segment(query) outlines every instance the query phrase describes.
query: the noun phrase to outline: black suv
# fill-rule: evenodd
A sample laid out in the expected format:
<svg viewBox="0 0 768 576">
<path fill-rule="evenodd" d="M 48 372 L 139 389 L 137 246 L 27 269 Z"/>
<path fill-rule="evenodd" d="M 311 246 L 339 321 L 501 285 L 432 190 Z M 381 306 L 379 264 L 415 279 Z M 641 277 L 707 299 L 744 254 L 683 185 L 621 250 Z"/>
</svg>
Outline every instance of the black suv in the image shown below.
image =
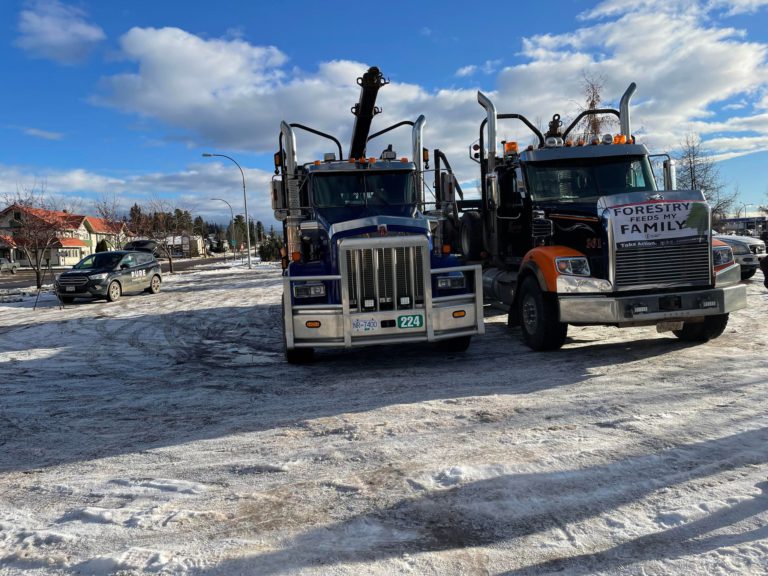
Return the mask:
<svg viewBox="0 0 768 576">
<path fill-rule="evenodd" d="M 145 291 L 154 294 L 159 293 L 161 281 L 161 266 L 151 253 L 123 250 L 121 251 L 101 252 L 85 257 L 70 270 L 59 275 L 55 282 L 55 289 L 62 302 L 70 303 L 76 298 L 105 298 L 111 302 L 116 300 L 124 293 Z"/>
</svg>

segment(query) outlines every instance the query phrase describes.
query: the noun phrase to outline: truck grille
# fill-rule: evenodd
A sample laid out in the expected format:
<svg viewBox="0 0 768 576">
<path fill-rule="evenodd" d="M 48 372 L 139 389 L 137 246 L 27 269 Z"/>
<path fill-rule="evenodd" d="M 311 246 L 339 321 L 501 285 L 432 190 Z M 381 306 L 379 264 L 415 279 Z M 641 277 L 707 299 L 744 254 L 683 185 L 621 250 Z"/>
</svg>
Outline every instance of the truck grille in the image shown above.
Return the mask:
<svg viewBox="0 0 768 576">
<path fill-rule="evenodd" d="M 668 246 L 648 247 L 617 248 L 615 266 L 615 282 L 617 288 L 624 288 L 647 285 L 708 285 L 711 279 L 709 241 Z"/>
<path fill-rule="evenodd" d="M 341 256 L 345 258 L 347 273 L 346 284 L 348 292 L 350 309 L 359 311 L 411 309 L 424 302 L 424 270 L 425 252 L 423 246 L 399 246 L 395 247 L 360 248 L 344 249 Z"/>
</svg>

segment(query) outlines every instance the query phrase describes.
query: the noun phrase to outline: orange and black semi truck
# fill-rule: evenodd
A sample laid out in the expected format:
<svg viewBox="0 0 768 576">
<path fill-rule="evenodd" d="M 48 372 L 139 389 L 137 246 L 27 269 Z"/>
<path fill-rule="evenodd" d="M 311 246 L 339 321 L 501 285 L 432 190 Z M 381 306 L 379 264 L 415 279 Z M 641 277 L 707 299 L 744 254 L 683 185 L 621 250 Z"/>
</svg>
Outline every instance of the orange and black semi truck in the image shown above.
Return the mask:
<svg viewBox="0 0 768 576">
<path fill-rule="evenodd" d="M 672 331 L 681 340 L 704 341 L 722 334 L 731 312 L 746 306 L 746 291 L 729 247 L 711 238 L 711 211 L 701 190 L 676 190 L 674 163 L 669 157 L 663 162 L 664 189 L 657 189 L 648 149 L 631 133 L 629 103 L 636 87 L 633 82 L 622 97 L 619 111 L 611 108 L 584 111 L 565 129 L 559 115 L 554 115 L 545 135 L 521 114 L 499 114 L 490 98 L 479 92 L 477 100 L 487 113 L 480 125 L 479 141 L 470 148 L 470 157 L 480 165 L 481 198 L 457 201 L 453 232 L 466 262 L 482 262 L 485 303 L 494 302 L 509 308 L 509 325 L 520 327 L 524 342 L 534 350 L 559 349 L 566 341 L 568 326 L 605 325 L 624 327 L 656 325 L 659 331 Z M 593 135 L 588 140 L 573 137 L 574 129 L 586 114 L 612 114 L 619 118 L 620 134 Z M 532 131 L 534 144 L 521 149 L 516 142 L 497 142 L 497 123 L 501 120 L 519 120 Z"/>
</svg>

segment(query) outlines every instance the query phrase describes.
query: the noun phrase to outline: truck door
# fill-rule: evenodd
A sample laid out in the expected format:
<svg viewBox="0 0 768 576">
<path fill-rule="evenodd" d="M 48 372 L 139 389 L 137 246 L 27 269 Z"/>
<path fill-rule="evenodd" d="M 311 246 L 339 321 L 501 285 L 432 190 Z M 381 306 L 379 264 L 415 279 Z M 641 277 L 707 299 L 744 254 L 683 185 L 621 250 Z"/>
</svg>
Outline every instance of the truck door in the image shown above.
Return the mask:
<svg viewBox="0 0 768 576">
<path fill-rule="evenodd" d="M 506 256 L 521 257 L 526 253 L 530 246 L 529 229 L 527 223 L 527 219 L 523 217 L 524 205 L 524 187 L 519 177 L 519 170 L 511 167 L 499 168 L 498 174 L 499 196 L 499 206 L 497 212 L 497 216 L 499 228 L 499 252 Z"/>
</svg>

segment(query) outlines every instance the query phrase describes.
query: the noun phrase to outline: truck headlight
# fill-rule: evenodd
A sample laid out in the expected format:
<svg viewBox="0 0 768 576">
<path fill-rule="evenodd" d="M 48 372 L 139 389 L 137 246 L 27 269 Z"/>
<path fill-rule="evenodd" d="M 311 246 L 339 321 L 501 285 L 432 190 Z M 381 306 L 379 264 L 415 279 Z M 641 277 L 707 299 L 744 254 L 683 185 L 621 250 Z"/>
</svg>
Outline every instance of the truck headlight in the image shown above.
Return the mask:
<svg viewBox="0 0 768 576">
<path fill-rule="evenodd" d="M 103 280 L 107 278 L 108 274 L 109 273 L 98 273 L 100 274 L 95 274 L 87 277 L 91 280 Z"/>
<path fill-rule="evenodd" d="M 713 263 L 715 267 L 723 266 L 728 264 L 734 261 L 733 252 L 730 246 L 714 246 L 712 250 L 713 250 Z"/>
<path fill-rule="evenodd" d="M 575 276 L 590 276 L 591 274 L 589 264 L 586 257 L 581 256 L 579 257 L 560 257 L 555 259 L 556 269 L 559 274 L 563 274 Z"/>
<path fill-rule="evenodd" d="M 306 283 L 293 286 L 293 291 L 294 297 L 298 299 L 309 298 L 324 297 L 326 294 L 326 289 L 324 283 Z"/>
<path fill-rule="evenodd" d="M 466 281 L 464 275 L 446 276 L 437 276 L 437 288 L 442 290 L 445 289 L 464 289 L 466 286 Z"/>
</svg>

